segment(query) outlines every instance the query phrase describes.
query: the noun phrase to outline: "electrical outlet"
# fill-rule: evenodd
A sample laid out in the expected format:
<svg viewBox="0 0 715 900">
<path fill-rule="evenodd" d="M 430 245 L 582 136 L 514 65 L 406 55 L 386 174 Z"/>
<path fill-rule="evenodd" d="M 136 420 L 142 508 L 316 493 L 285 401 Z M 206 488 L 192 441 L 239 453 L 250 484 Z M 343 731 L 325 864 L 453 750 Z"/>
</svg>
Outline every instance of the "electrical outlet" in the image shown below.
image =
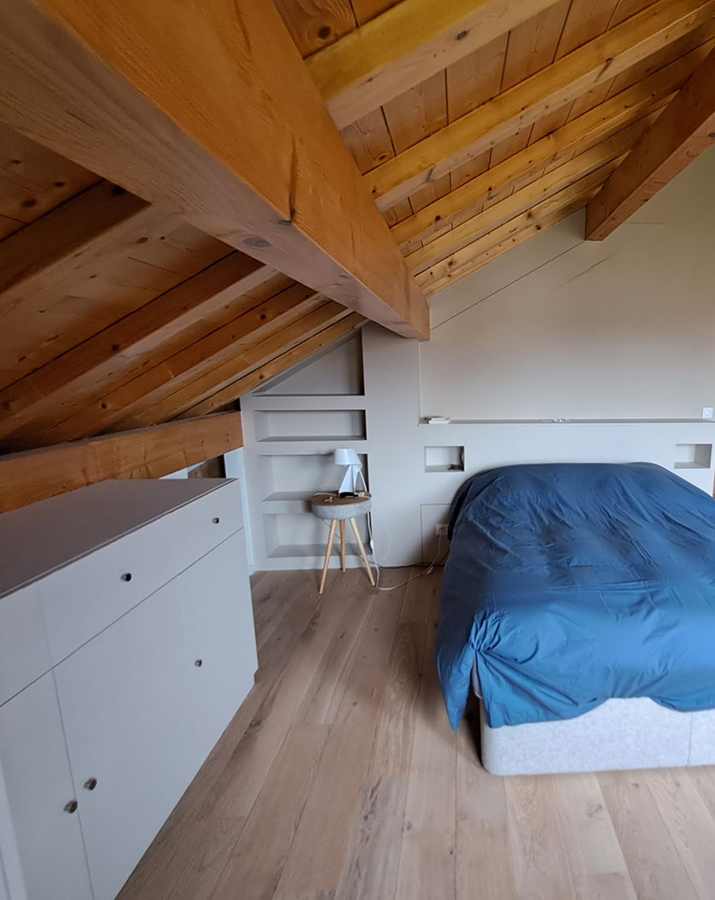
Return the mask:
<svg viewBox="0 0 715 900">
<path fill-rule="evenodd" d="M 435 535 L 439 537 L 440 536 L 448 536 L 448 523 L 438 523 L 435 527 Z"/>
</svg>

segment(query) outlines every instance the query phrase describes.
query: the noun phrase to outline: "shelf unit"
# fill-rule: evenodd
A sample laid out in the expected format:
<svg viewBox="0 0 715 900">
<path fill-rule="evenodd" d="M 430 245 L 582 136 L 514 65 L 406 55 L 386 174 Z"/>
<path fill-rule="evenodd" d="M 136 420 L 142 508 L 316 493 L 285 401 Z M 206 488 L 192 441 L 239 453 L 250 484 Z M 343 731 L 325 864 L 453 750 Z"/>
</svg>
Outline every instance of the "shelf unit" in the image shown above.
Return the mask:
<svg viewBox="0 0 715 900">
<path fill-rule="evenodd" d="M 309 499 L 318 492 L 338 490 L 344 474 L 344 468 L 333 464 L 333 451 L 340 446 L 355 449 L 363 465 L 363 474 L 369 485 L 369 436 L 363 376 L 361 334 L 357 333 L 242 399 L 242 408 L 250 505 L 255 539 L 255 562 L 258 569 L 316 568 L 322 566 L 328 530 L 324 523 L 312 514 Z M 348 539 L 347 565 L 361 565 L 357 549 Z M 368 541 L 366 518 L 357 519 L 362 539 Z M 332 565 L 339 563 L 337 553 Z"/>
</svg>

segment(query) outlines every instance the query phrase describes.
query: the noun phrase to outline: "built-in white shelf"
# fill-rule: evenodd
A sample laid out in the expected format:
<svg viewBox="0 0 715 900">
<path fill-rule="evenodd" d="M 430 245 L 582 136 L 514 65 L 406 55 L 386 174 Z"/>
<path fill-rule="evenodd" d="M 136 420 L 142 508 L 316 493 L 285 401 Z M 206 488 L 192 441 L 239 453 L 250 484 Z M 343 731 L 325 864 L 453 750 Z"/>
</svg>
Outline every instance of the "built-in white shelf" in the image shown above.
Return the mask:
<svg viewBox="0 0 715 900">
<path fill-rule="evenodd" d="M 674 469 L 709 469 L 712 461 L 712 444 L 676 444 Z"/>
<path fill-rule="evenodd" d="M 465 469 L 464 462 L 464 446 L 451 445 L 453 446 L 427 446 L 424 448 L 425 454 L 425 472 L 430 473 L 463 473 Z"/>
<path fill-rule="evenodd" d="M 327 410 L 276 409 L 272 410 L 255 410 L 254 415 L 254 425 L 256 438 L 259 443 L 272 442 L 306 442 L 325 441 L 337 443 L 348 441 L 364 440 L 366 436 L 366 422 L 365 411 L 361 409 L 335 409 Z"/>
</svg>

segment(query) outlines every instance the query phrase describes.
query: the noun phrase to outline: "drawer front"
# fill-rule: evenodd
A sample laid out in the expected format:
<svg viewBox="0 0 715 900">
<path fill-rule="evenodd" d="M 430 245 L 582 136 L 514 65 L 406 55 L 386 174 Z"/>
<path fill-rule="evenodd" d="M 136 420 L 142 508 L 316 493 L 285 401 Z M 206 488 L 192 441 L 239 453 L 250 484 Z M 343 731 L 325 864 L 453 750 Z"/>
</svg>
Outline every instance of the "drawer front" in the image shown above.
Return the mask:
<svg viewBox="0 0 715 900">
<path fill-rule="evenodd" d="M 242 518 L 239 482 L 228 482 L 224 486 L 143 527 L 55 572 L 38 582 L 52 663 L 56 664 L 222 542 L 242 526 Z"/>
<path fill-rule="evenodd" d="M 45 632 L 40 594 L 37 584 L 32 584 L 0 599 L 0 706 L 49 670 L 52 664 Z"/>
</svg>

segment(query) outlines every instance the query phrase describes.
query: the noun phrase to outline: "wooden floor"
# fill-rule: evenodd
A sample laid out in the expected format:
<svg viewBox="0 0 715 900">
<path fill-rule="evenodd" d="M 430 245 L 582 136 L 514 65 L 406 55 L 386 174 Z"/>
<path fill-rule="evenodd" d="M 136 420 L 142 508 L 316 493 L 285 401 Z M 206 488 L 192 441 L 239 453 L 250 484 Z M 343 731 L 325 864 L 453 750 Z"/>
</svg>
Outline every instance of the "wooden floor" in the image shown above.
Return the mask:
<svg viewBox="0 0 715 900">
<path fill-rule="evenodd" d="M 121 900 L 347 900 L 467 900 L 560 900 L 565 897 L 586 900 L 689 900 L 715 897 L 715 768 L 504 779 L 486 774 L 478 763 L 469 720 L 454 736 L 447 723 L 432 661 L 440 573 L 429 575 L 387 594 L 371 591 L 363 571 L 331 572 L 325 595 L 318 598 L 316 572 L 259 574 L 253 582 L 260 665 L 256 686 L 121 895 Z M 384 583 L 403 581 L 409 570 L 389 570 Z"/>
</svg>

